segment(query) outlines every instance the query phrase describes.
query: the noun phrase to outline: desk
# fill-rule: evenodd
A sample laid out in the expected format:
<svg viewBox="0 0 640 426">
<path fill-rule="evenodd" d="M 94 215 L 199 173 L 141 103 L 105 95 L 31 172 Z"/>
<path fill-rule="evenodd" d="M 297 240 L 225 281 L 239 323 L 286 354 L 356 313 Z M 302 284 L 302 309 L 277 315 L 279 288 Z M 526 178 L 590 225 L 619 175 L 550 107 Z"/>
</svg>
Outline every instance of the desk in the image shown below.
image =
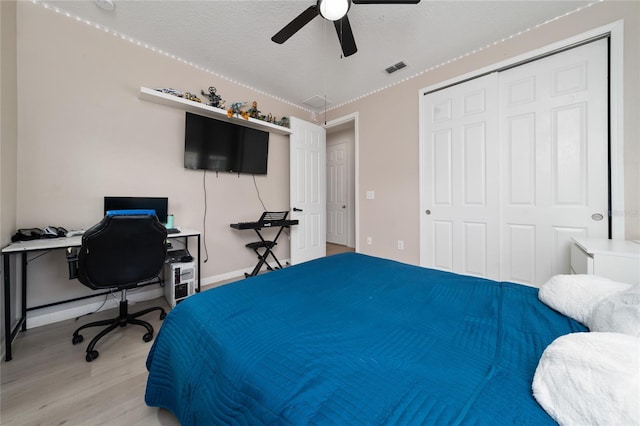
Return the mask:
<svg viewBox="0 0 640 426">
<path fill-rule="evenodd" d="M 277 244 L 277 240 L 285 227 L 288 227 L 299 224 L 298 220 L 292 220 L 282 219 L 280 220 L 273 220 L 250 222 L 243 222 L 230 224 L 231 229 L 244 230 L 253 229 L 259 237 L 260 241 L 255 243 L 250 243 L 245 246 L 252 249 L 253 249 L 258 256 L 259 261 L 258 262 L 250 274 L 245 273 L 245 278 L 251 277 L 257 275 L 262 267 L 262 266 L 266 264 L 268 270 L 273 270 L 266 261 L 268 256 L 271 255 L 281 270 L 282 266 L 271 249 Z M 280 228 L 275 237 L 272 241 L 266 241 L 259 231 L 263 228 L 273 228 L 278 227 Z M 259 253 L 258 249 L 262 248 L 266 250 L 262 253 Z"/>
<path fill-rule="evenodd" d="M 27 254 L 31 252 L 58 250 L 81 246 L 82 236 L 44 239 L 16 242 L 2 249 L 4 273 L 4 290 L 5 354 L 5 361 L 10 361 L 12 357 L 12 343 L 19 332 L 27 330 L 26 317 L 28 311 L 65 303 L 86 298 L 94 297 L 94 295 L 60 301 L 42 306 L 27 308 Z M 20 317 L 16 325 L 12 329 L 12 306 L 10 256 L 21 254 L 21 284 Z M 186 248 L 188 248 L 188 238 L 197 237 L 197 255 L 198 259 L 197 276 L 197 291 L 200 291 L 201 264 L 200 241 L 200 232 L 187 228 L 179 228 L 179 233 L 168 234 L 167 239 L 184 238 Z"/>
</svg>

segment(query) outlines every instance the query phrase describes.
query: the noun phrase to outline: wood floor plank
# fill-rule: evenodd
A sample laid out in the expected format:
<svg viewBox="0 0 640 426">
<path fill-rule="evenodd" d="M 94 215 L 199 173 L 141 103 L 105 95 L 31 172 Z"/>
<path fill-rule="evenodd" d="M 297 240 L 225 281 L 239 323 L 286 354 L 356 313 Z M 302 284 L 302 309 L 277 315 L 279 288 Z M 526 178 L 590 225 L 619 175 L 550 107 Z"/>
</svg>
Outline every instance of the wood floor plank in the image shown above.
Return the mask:
<svg viewBox="0 0 640 426">
<path fill-rule="evenodd" d="M 143 342 L 142 337 L 146 331 L 142 327 L 131 325 L 113 331 L 99 341 L 96 347 L 100 354 L 98 358 L 89 364 L 85 359 L 85 351 L 89 341 L 103 328 L 99 327 L 82 330 L 85 339 L 81 344 L 73 345 L 71 339 L 73 332 L 83 324 L 117 316 L 117 308 L 74 320 L 68 320 L 32 329 L 19 334 L 13 345 L 13 361 L 0 363 L 0 424 L 5 425 L 103 425 L 174 426 L 180 424 L 169 411 L 146 406 L 144 399 L 147 376 L 145 361 L 152 342 Z M 164 299 L 160 298 L 152 301 L 138 303 L 130 307 L 131 313 L 153 306 L 168 307 Z M 159 312 L 153 312 L 142 317 L 153 325 L 155 334 L 160 328 Z"/>
</svg>

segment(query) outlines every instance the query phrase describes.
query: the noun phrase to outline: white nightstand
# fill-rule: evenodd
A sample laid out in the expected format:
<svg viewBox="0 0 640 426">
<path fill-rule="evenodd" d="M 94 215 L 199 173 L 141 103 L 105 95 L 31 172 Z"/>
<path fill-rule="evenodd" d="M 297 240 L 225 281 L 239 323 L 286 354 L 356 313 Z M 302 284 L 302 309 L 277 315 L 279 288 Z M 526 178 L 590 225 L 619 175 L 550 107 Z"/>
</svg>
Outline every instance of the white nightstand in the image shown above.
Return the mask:
<svg viewBox="0 0 640 426">
<path fill-rule="evenodd" d="M 633 241 L 583 238 L 573 238 L 574 243 L 571 248 L 571 274 L 592 274 L 602 276 L 617 281 L 633 284 L 640 284 L 640 243 Z"/>
</svg>

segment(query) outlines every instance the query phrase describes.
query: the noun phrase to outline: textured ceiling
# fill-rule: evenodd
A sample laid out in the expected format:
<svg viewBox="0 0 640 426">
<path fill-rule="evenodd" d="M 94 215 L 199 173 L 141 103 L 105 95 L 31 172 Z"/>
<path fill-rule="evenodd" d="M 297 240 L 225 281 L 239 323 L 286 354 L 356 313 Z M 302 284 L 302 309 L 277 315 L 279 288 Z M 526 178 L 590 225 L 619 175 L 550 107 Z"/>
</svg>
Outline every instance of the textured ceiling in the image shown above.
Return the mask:
<svg viewBox="0 0 640 426">
<path fill-rule="evenodd" d="M 269 39 L 291 20 L 316 1 L 300 0 L 278 1 L 265 0 L 253 1 L 179 1 L 113 0 L 116 8 L 112 11 L 100 9 L 93 0 L 55 1 L 46 0 L 42 3 L 102 26 L 195 64 L 225 78 L 248 86 L 309 110 L 321 110 L 325 107 L 312 108 L 302 103 L 315 95 L 329 100 L 328 108 L 349 102 L 443 63 L 588 5 L 594 1 L 538 1 L 471 1 L 423 0 L 417 5 L 352 5 L 348 15 L 359 51 L 354 55 L 343 59 L 333 24 L 318 16 L 281 46 Z M 400 61 L 405 61 L 409 66 L 389 76 L 384 69 Z"/>
</svg>

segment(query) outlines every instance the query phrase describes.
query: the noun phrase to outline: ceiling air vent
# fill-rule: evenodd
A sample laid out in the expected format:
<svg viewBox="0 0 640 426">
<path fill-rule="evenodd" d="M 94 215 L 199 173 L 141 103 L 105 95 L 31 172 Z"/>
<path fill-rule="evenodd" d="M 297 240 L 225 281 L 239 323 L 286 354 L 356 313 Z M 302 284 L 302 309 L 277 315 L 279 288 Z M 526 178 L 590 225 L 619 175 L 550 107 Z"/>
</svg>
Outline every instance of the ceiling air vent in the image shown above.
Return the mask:
<svg viewBox="0 0 640 426">
<path fill-rule="evenodd" d="M 327 107 L 332 105 L 334 103 L 329 100 L 327 98 L 325 103 L 325 97 L 319 96 L 320 95 L 316 95 L 306 100 L 302 103 L 314 109 L 321 109 L 327 106 Z"/>
<path fill-rule="evenodd" d="M 400 62 L 386 68 L 385 71 L 389 74 L 391 74 L 397 71 L 406 67 L 407 65 L 404 61 L 400 61 Z"/>
</svg>

